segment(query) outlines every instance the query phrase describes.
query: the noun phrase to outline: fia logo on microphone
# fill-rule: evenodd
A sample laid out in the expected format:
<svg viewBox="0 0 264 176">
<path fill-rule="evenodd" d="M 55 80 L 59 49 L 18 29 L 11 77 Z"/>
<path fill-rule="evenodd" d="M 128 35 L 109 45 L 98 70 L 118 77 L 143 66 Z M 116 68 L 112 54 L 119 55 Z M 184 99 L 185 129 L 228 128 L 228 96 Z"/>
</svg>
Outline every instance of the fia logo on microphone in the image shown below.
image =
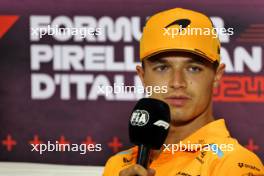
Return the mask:
<svg viewBox="0 0 264 176">
<path fill-rule="evenodd" d="M 131 125 L 136 126 L 143 126 L 147 124 L 149 120 L 149 113 L 145 110 L 135 110 L 132 114 L 130 121 Z"/>
</svg>

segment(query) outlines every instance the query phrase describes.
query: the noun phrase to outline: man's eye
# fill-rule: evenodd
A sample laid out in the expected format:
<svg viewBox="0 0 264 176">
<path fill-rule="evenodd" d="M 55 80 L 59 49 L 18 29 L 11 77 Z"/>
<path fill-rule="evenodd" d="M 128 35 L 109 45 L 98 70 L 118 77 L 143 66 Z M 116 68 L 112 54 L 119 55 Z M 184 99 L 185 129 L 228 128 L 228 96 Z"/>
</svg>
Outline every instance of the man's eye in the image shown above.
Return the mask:
<svg viewBox="0 0 264 176">
<path fill-rule="evenodd" d="M 202 71 L 202 68 L 201 68 L 197 66 L 191 66 L 189 67 L 188 68 L 189 73 L 190 72 L 197 73 Z"/>
<path fill-rule="evenodd" d="M 153 70 L 158 71 L 164 71 L 168 69 L 168 66 L 164 65 L 161 65 L 153 68 L 155 69 Z"/>
</svg>

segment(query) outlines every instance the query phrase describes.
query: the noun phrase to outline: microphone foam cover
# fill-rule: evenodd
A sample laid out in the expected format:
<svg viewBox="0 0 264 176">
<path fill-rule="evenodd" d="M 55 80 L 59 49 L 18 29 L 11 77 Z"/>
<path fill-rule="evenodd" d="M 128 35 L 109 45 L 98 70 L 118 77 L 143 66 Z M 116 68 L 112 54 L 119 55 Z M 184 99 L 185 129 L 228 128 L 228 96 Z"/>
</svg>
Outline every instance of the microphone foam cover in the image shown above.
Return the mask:
<svg viewBox="0 0 264 176">
<path fill-rule="evenodd" d="M 164 142 L 168 134 L 170 123 L 170 110 L 168 105 L 164 102 L 160 100 L 151 98 L 143 98 L 138 101 L 132 112 L 129 122 L 129 135 L 130 141 L 136 145 L 144 145 L 149 147 L 152 149 L 160 149 Z"/>
</svg>

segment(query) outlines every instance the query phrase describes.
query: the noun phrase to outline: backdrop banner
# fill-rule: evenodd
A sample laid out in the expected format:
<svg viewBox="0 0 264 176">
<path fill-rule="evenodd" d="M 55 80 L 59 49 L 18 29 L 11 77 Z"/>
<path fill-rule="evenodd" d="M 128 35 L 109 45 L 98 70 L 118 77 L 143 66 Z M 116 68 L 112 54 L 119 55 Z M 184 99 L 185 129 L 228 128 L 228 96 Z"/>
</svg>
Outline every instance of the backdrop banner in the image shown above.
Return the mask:
<svg viewBox="0 0 264 176">
<path fill-rule="evenodd" d="M 238 139 L 241 144 L 255 153 L 264 161 L 264 139 L 262 135 L 264 124 L 263 112 L 264 98 L 264 66 L 263 61 L 264 25 L 263 21 L 264 11 L 264 1 L 232 1 L 224 0 L 215 2 L 211 0 L 197 1 L 169 1 L 155 0 L 151 1 L 131 0 L 124 1 L 120 0 L 73 0 L 50 0 L 40 1 L 28 0 L 20 1 L 0 0 L 0 130 L 0 161 L 29 162 L 103 166 L 108 158 L 118 152 L 132 146 L 128 138 L 128 119 L 137 100 L 144 96 L 140 93 L 119 93 L 121 86 L 141 86 L 139 78 L 136 74 L 135 68 L 139 61 L 139 40 L 141 36 L 143 26 L 148 17 L 159 11 L 176 7 L 180 7 L 199 11 L 209 15 L 215 27 L 230 30 L 225 32 L 220 32 L 222 62 L 226 64 L 226 72 L 219 87 L 214 91 L 214 115 L 218 118 L 224 118 L 232 136 Z M 59 144 L 69 144 L 70 148 L 58 151 Z M 83 151 L 84 146 L 89 147 L 89 151 Z"/>
</svg>

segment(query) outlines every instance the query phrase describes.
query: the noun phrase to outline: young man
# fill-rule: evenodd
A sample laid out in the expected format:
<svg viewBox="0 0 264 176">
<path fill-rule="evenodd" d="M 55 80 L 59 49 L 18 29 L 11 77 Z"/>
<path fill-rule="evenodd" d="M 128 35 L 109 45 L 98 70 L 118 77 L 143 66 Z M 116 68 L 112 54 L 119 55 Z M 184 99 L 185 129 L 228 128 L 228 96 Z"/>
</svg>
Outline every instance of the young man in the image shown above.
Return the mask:
<svg viewBox="0 0 264 176">
<path fill-rule="evenodd" d="M 142 66 L 137 66 L 137 72 L 144 86 L 167 86 L 167 93 L 153 93 L 151 97 L 162 100 L 169 105 L 171 113 L 171 124 L 169 132 L 165 142 L 165 147 L 159 151 L 152 152 L 150 168 L 147 170 L 136 164 L 137 146 L 131 149 L 120 153 L 110 158 L 105 167 L 104 176 L 177 176 L 175 175 L 194 176 L 257 176 L 264 175 L 263 166 L 259 158 L 253 153 L 249 151 L 239 144 L 235 139 L 230 136 L 223 119 L 215 121 L 212 110 L 212 104 L 213 90 L 219 83 L 225 69 L 225 65 L 220 63 L 220 44 L 219 40 L 215 35 L 215 31 L 209 18 L 203 14 L 193 11 L 179 8 L 175 8 L 157 14 L 151 17 L 147 22 L 144 28 L 142 37 L 140 41 L 140 59 L 142 62 Z M 194 29 L 202 32 L 191 33 L 189 29 Z M 203 34 L 203 30 L 211 31 Z M 196 144 L 196 147 L 186 144 Z M 177 143 L 177 151 L 175 149 Z"/>
</svg>

